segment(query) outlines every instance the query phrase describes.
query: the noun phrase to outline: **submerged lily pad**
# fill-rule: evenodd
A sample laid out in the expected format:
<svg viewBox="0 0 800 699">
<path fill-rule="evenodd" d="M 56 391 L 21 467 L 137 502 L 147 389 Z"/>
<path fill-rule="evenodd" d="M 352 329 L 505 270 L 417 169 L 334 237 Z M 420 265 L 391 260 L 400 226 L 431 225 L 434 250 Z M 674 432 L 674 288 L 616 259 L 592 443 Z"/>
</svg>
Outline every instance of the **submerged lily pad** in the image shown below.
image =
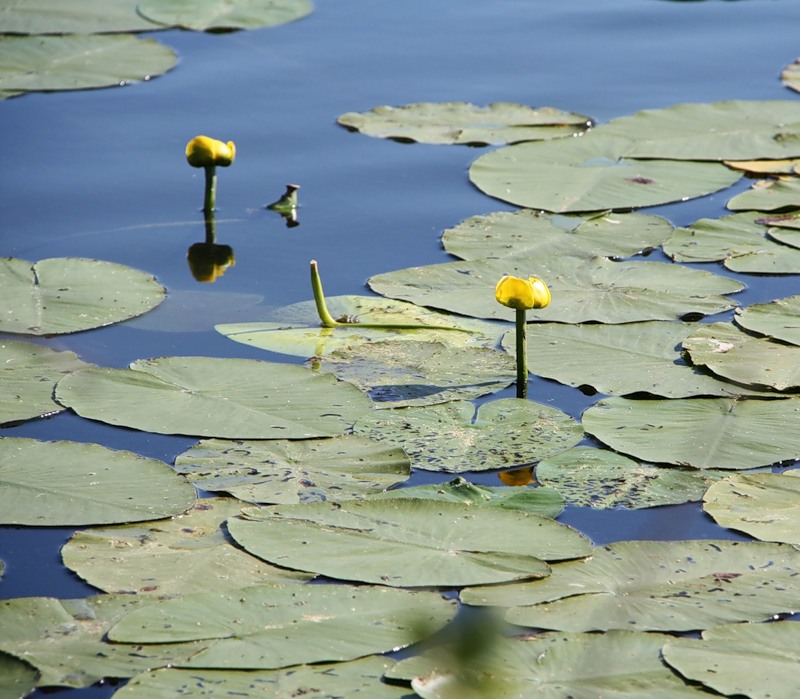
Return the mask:
<svg viewBox="0 0 800 699">
<path fill-rule="evenodd" d="M 152 31 L 161 27 L 147 20 L 136 11 L 140 0 L 82 0 L 78 2 L 66 2 L 62 0 L 0 0 L 0 23 L 3 33 L 14 34 L 94 34 L 99 33 Z"/>
<path fill-rule="evenodd" d="M 117 86 L 149 79 L 165 72 L 176 64 L 177 57 L 174 51 L 152 39 L 143 39 L 131 34 L 74 34 L 61 36 L 0 36 L 0 89 L 16 91 L 37 91 L 70 90 Z"/>
<path fill-rule="evenodd" d="M 783 474 L 733 474 L 710 487 L 703 498 L 703 508 L 719 525 L 742 531 L 760 540 L 790 543 L 800 546 L 800 472 L 787 471 Z"/>
<path fill-rule="evenodd" d="M 800 583 L 797 579 L 800 551 L 790 545 L 749 542 L 691 541 L 625 541 L 596 548 L 589 558 L 553 566 L 551 576 L 543 580 L 462 590 L 461 599 L 465 604 L 510 607 L 506 614 L 506 620 L 518 625 L 569 631 L 621 629 L 648 631 L 686 631 L 703 629 L 729 622 L 764 621 L 782 613 L 793 613 L 800 604 Z"/>
<path fill-rule="evenodd" d="M 347 435 L 330 439 L 249 441 L 204 440 L 178 456 L 175 461 L 176 470 L 185 475 L 199 488 L 209 491 L 224 491 L 249 502 L 285 504 L 343 500 L 363 497 L 381 491 L 406 480 L 410 473 L 410 460 L 401 448 L 353 435 Z"/>
<path fill-rule="evenodd" d="M 96 588 L 113 593 L 171 595 L 214 590 L 225 590 L 257 584 L 308 580 L 311 576 L 274 567 L 242 551 L 231 543 L 222 529 L 223 522 L 229 517 L 237 515 L 246 503 L 231 498 L 205 498 L 197 501 L 193 508 L 178 517 L 141 524 L 106 528 L 93 528 L 76 532 L 61 550 L 63 562 L 67 567 Z"/>
<path fill-rule="evenodd" d="M 648 462 L 668 463 L 696 468 L 745 469 L 768 465 L 785 460 L 800 458 L 800 398 L 774 400 L 713 398 L 694 398 L 670 400 L 635 400 L 623 398 L 609 398 L 599 402 L 583 412 L 583 424 L 586 430 L 613 449 Z"/>
<path fill-rule="evenodd" d="M 513 145 L 486 154 L 473 161 L 469 171 L 470 180 L 484 193 L 519 206 L 555 212 L 580 212 L 647 207 L 702 196 L 729 187 L 741 178 L 741 174 L 718 163 L 652 159 L 636 160 L 625 157 L 632 143 L 628 138 L 606 134 L 604 125 L 578 138 Z"/>
<path fill-rule="evenodd" d="M 287 506 L 245 510 L 244 519 L 228 520 L 229 532 L 244 549 L 277 565 L 323 574 L 330 577 L 400 587 L 452 587 L 545 577 L 550 571 L 546 562 L 587 556 L 591 548 L 587 539 L 577 531 L 548 518 L 516 510 L 415 498 L 398 498 Z"/>
<path fill-rule="evenodd" d="M 796 672 L 800 659 L 800 624 L 790 621 L 778 621 L 773 623 L 724 625 L 703 631 L 701 639 L 687 638 L 673 638 L 666 642 L 662 649 L 663 660 L 688 680 L 698 682 L 714 691 L 730 696 L 745 696 L 751 699 L 765 699 L 790 698 L 800 695 L 800 674 Z"/>
<path fill-rule="evenodd" d="M 313 6 L 309 0 L 142 0 L 137 7 L 139 13 L 148 20 L 161 25 L 174 26 L 199 31 L 247 29 L 275 26 L 301 19 L 312 12 Z"/>
<path fill-rule="evenodd" d="M 302 663 L 349 660 L 370 654 L 396 650 L 420 640 L 446 625 L 456 613 L 456 603 L 434 592 L 413 592 L 385 587 L 334 585 L 275 585 L 245 588 L 226 593 L 197 593 L 141 607 L 118 621 L 108 632 L 109 639 L 116 642 L 148 644 L 185 642 L 199 640 L 211 641 L 210 646 L 179 666 L 209 669 L 274 669 Z"/>
<path fill-rule="evenodd" d="M 341 125 L 373 137 L 388 138 L 405 142 L 419 142 L 439 144 L 493 145 L 557 138 L 579 134 L 586 130 L 592 123 L 588 117 L 549 107 L 535 108 L 513 103 L 493 103 L 483 108 L 463 101 L 440 103 L 417 103 L 397 107 L 381 106 L 364 113 L 350 112 L 342 115 L 336 120 Z"/>
<path fill-rule="evenodd" d="M 23 341 L 4 340 L 0 344 L 0 393 L 3 397 L 0 407 L 0 424 L 13 422 L 51 415 L 65 409 L 53 400 L 52 395 L 56 382 L 66 374 L 87 366 L 74 352 L 53 350 L 43 346 Z"/>
<path fill-rule="evenodd" d="M 65 441 L 44 442 L 26 438 L 0 436 L 0 523 L 33 526 L 62 526 L 145 521 L 179 514 L 190 508 L 195 500 L 195 490 L 184 478 L 178 475 L 163 462 L 126 451 L 115 451 L 96 444 Z"/>
<path fill-rule="evenodd" d="M 354 432 L 402 447 L 411 458 L 413 467 L 425 470 L 453 472 L 480 471 L 525 464 L 562 451 L 578 443 L 583 437 L 583 430 L 572 418 L 558 409 L 524 400 L 510 398 L 492 401 L 477 407 L 465 400 L 438 405 L 379 411 L 361 418 L 354 424 Z"/>
<path fill-rule="evenodd" d="M 765 304 L 756 304 L 743 308 L 737 308 L 735 312 L 735 322 L 742 327 L 750 331 L 785 342 L 800 346 L 800 294 L 782 299 L 777 299 Z"/>
<path fill-rule="evenodd" d="M 800 347 L 751 336 L 729 323 L 715 323 L 697 328 L 682 344 L 694 364 L 707 366 L 714 373 L 726 379 L 743 384 L 768 387 L 780 391 L 800 388 Z"/>
<path fill-rule="evenodd" d="M 371 411 L 371 401 L 353 385 L 336 380 L 332 375 L 316 374 L 300 366 L 263 362 L 254 360 L 199 357 L 162 357 L 136 361 L 127 369 L 94 367 L 76 372 L 62 379 L 56 387 L 56 399 L 82 416 L 111 424 L 164 434 L 179 434 L 227 438 L 271 439 L 277 438 L 296 439 L 330 436 L 343 433 L 357 418 Z"/>
<path fill-rule="evenodd" d="M 737 292 L 745 287 L 740 282 L 704 271 L 662 262 L 616 262 L 600 257 L 590 259 L 562 256 L 542 259 L 515 256 L 510 258 L 484 259 L 450 262 L 389 272 L 371 277 L 368 282 L 373 291 L 387 296 L 479 318 L 513 320 L 513 311 L 497 303 L 494 292 L 497 281 L 506 274 L 527 278 L 534 275 L 544 280 L 551 289 L 552 301 L 548 307 L 529 312 L 528 319 L 572 323 L 595 321 L 605 323 L 625 323 L 643 320 L 676 320 L 690 314 L 713 314 L 735 307 L 735 303 L 723 295 Z"/>
<path fill-rule="evenodd" d="M 744 211 L 748 210 L 771 211 L 787 208 L 795 208 L 800 207 L 800 183 L 791 179 L 780 179 L 776 180 L 764 180 L 756 182 L 749 190 L 735 196 L 728 201 L 727 208 L 733 211 Z M 796 138 L 800 141 L 800 130 Z"/>
<path fill-rule="evenodd" d="M 723 471 L 664 468 L 638 462 L 611 451 L 586 447 L 576 447 L 541 461 L 536 467 L 536 476 L 539 483 L 553 487 L 571 504 L 601 509 L 620 507 L 634 509 L 682 503 L 701 500 L 709 484 L 725 475 Z"/>
</svg>

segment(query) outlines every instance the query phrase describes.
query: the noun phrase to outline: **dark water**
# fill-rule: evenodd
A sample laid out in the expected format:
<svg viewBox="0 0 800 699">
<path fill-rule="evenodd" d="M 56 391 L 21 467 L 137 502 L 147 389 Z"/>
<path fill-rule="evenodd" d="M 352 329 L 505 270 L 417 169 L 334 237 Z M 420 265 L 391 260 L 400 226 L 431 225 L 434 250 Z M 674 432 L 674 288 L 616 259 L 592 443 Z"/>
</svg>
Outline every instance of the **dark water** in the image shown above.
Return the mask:
<svg viewBox="0 0 800 699">
<path fill-rule="evenodd" d="M 308 261 L 318 259 L 328 295 L 367 293 L 363 282 L 372 274 L 447 260 L 439 242 L 441 232 L 468 217 L 511 208 L 476 191 L 465 176 L 470 161 L 485 150 L 451 146 L 405 145 L 349 133 L 334 122 L 344 112 L 422 101 L 516 102 L 580 112 L 600 122 L 635 111 L 683 102 L 737 99 L 800 99 L 778 83 L 779 71 L 799 55 L 800 4 L 792 0 L 669 2 L 662 0 L 438 0 L 394 2 L 318 0 L 316 12 L 302 21 L 277 28 L 218 35 L 170 31 L 153 35 L 180 52 L 179 66 L 161 78 L 118 89 L 27 96 L 0 103 L 0 254 L 33 260 L 59 256 L 82 256 L 115 261 L 153 272 L 171 293 L 162 307 L 132 323 L 41 341 L 51 347 L 72 349 L 87 361 L 119 367 L 141 357 L 188 354 L 294 361 L 231 342 L 213 331 L 213 323 L 262 319 L 270 308 L 309 299 Z M 182 152 L 188 139 L 201 133 L 237 143 L 236 163 L 219 173 L 217 241 L 234 247 L 237 264 L 212 286 L 195 283 L 186 264 L 186 248 L 202 239 L 202 174 L 186 165 Z M 59 564 L 59 548 L 74 530 L 0 528 L 0 557 L 8 563 L 0 597 L 35 595 L 80 596 L 93 592 Z M 600 543 L 624 539 L 737 537 L 715 525 L 694 505 L 630 512 L 569 508 L 562 517 Z M 92 423 L 67 413 L 0 431 L 1 435 L 97 442 L 170 461 L 196 440 L 146 434 Z M 678 225 L 725 214 L 724 202 L 746 184 L 693 202 L 651 209 Z M 549 381 L 535 380 L 531 397 L 577 416 L 596 399 Z M 797 278 L 741 277 L 749 288 L 737 297 L 743 305 L 800 292 Z M 300 183 L 300 226 L 290 229 L 263 205 L 277 199 L 288 182 Z M 111 687 L 69 693 L 73 696 L 110 696 Z M 420 474 L 417 482 L 441 481 L 441 475 Z M 493 474 L 476 479 L 494 485 Z"/>
</svg>

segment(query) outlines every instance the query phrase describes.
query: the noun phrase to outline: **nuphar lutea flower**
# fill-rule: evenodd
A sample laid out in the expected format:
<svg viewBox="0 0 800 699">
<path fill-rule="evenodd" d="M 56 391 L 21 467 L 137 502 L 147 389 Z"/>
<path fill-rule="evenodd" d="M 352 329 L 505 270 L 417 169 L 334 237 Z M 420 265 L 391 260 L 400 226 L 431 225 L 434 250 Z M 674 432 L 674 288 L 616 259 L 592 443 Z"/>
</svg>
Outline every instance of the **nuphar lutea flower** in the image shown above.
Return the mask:
<svg viewBox="0 0 800 699">
<path fill-rule="evenodd" d="M 194 167 L 229 166 L 235 160 L 235 145 L 231 140 L 227 143 L 201 135 L 192 139 L 186 146 L 186 157 L 189 164 Z"/>
<path fill-rule="evenodd" d="M 496 288 L 496 300 L 503 305 L 518 310 L 526 310 L 543 308 L 550 304 L 551 295 L 548 287 L 542 280 L 536 277 L 526 279 L 505 275 L 498 281 Z"/>
</svg>

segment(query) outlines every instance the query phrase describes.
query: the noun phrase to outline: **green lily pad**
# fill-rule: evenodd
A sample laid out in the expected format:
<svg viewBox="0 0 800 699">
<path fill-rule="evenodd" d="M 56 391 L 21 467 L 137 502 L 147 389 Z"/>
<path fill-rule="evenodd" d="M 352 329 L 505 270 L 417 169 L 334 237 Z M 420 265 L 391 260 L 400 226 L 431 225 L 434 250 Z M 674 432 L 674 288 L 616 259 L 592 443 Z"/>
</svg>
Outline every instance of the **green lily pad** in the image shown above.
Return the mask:
<svg viewBox="0 0 800 699">
<path fill-rule="evenodd" d="M 117 86 L 149 79 L 168 71 L 177 63 L 177 57 L 174 51 L 152 39 L 141 39 L 132 34 L 73 34 L 61 36 L 0 36 L 0 89 L 16 91 L 40 91 L 71 90 Z M 61 260 L 57 265 L 65 265 Z"/>
<path fill-rule="evenodd" d="M 790 543 L 800 546 L 800 476 L 800 472 L 787 471 L 783 474 L 764 473 L 760 474 L 732 474 L 727 478 L 712 485 L 703 497 L 703 508 L 720 525 L 744 532 L 760 540 Z"/>
<path fill-rule="evenodd" d="M 198 501 L 193 508 L 178 517 L 135 525 L 104 528 L 94 528 L 76 532 L 61 549 L 62 560 L 67 567 L 96 588 L 113 593 L 171 595 L 214 590 L 226 591 L 234 588 L 265 583 L 307 581 L 311 576 L 271 566 L 235 547 L 225 535 L 221 525 L 227 518 L 238 514 L 245 503 L 231 498 L 207 498 Z"/>
<path fill-rule="evenodd" d="M 382 682 L 382 675 L 394 666 L 395 661 L 384 657 L 369 656 L 356 660 L 338 663 L 293 666 L 283 670 L 262 670 L 257 672 L 168 668 L 138 675 L 114 693 L 114 699 L 170 699 L 174 697 L 204 697 L 208 699 L 228 699 L 233 696 L 242 699 L 262 699 L 266 696 L 302 697 L 306 699 L 326 699 L 330 697 L 369 697 L 373 699 L 405 699 L 409 696 L 407 688 Z"/>
<path fill-rule="evenodd" d="M 407 408 L 375 412 L 359 419 L 353 427 L 355 433 L 402 447 L 411 458 L 413 468 L 456 473 L 488 470 L 529 463 L 572 447 L 583 438 L 583 430 L 573 419 L 558 409 L 521 399 L 509 398 L 484 403 L 476 409 L 472 402 L 460 401 L 431 406 Z"/>
<path fill-rule="evenodd" d="M 747 696 L 751 699 L 775 699 L 781 697 L 790 698 L 800 695 L 800 675 L 796 672 L 800 659 L 800 624 L 789 621 L 779 621 L 774 623 L 725 625 L 703 631 L 701 639 L 685 638 L 669 639 L 662 649 L 663 660 L 684 677 L 725 695 Z"/>
<path fill-rule="evenodd" d="M 110 643 L 105 636 L 109 628 L 132 610 L 152 603 L 153 597 L 134 595 L 110 595 L 104 594 L 86 598 L 61 600 L 43 597 L 26 597 L 0 601 L 0 649 L 33 665 L 41 674 L 38 687 L 87 687 L 106 678 L 126 678 L 156 668 L 182 663 L 209 644 L 201 641 L 149 645 Z"/>
<path fill-rule="evenodd" d="M 498 212 L 469 218 L 453 228 L 443 231 L 442 242 L 445 250 L 452 255 L 465 260 L 493 257 L 521 256 L 546 258 L 562 255 L 581 257 L 601 256 L 622 259 L 659 246 L 671 235 L 673 227 L 667 220 L 657 216 L 634 213 L 606 213 L 589 217 L 554 215 L 526 209 L 510 212 Z"/>
<path fill-rule="evenodd" d="M 485 321 L 448 315 L 407 302 L 373 296 L 338 296 L 325 299 L 333 318 L 347 320 L 354 324 L 332 328 L 322 328 L 314 301 L 303 302 L 278 309 L 273 313 L 274 321 L 266 322 L 216 324 L 215 329 L 231 340 L 270 351 L 307 358 L 324 356 L 338 350 L 349 350 L 368 342 L 396 339 L 404 339 L 445 343 L 450 346 L 495 346 L 506 328 Z M 430 328 L 406 329 L 365 327 L 372 324 L 397 324 L 430 326 Z M 449 329 L 437 330 L 437 325 Z"/>
<path fill-rule="evenodd" d="M 377 138 L 388 138 L 404 142 L 418 142 L 438 144 L 493 145 L 558 138 L 580 134 L 592 124 L 591 118 L 549 107 L 535 108 L 513 103 L 493 103 L 483 108 L 463 101 L 440 103 L 417 103 L 397 107 L 381 106 L 362 113 L 352 112 L 341 115 L 336 121 L 343 126 Z"/>
<path fill-rule="evenodd" d="M 536 476 L 539 483 L 553 487 L 572 505 L 591 507 L 597 509 L 606 509 L 619 507 L 633 509 L 681 503 L 701 500 L 710 483 L 725 476 L 723 471 L 664 468 L 638 462 L 611 451 L 586 447 L 576 447 L 541 461 L 536 467 Z"/>
<path fill-rule="evenodd" d="M 190 508 L 195 500 L 195 490 L 184 478 L 178 475 L 163 462 L 124 451 L 115 451 L 96 444 L 64 441 L 43 442 L 32 439 L 0 436 L 0 523 L 33 526 L 61 526 L 146 521 L 180 514 Z"/>
<path fill-rule="evenodd" d="M 594 134 L 628 139 L 628 146 L 620 154 L 634 158 L 665 158 L 687 160 L 743 160 L 761 158 L 778 159 L 800 156 L 800 102 L 789 100 L 733 100 L 708 103 L 683 103 L 660 109 L 648 109 L 614 119 L 596 129 Z"/>
<path fill-rule="evenodd" d="M 528 327 L 528 366 L 531 372 L 576 387 L 591 387 L 601 393 L 612 395 L 643 393 L 672 398 L 696 396 L 733 396 L 765 393 L 729 383 L 687 364 L 679 351 L 681 342 L 704 326 L 697 323 L 682 323 L 659 321 L 650 321 L 615 325 L 589 324 L 537 323 Z M 502 346 L 511 353 L 515 353 L 515 331 L 510 331 L 503 337 Z"/>
<path fill-rule="evenodd" d="M 587 259 L 565 256 L 546 258 L 515 257 L 450 262 L 389 272 L 371 277 L 368 282 L 371 289 L 383 295 L 479 318 L 514 320 L 514 311 L 498 304 L 495 298 L 495 286 L 500 278 L 507 274 L 524 278 L 534 275 L 544 280 L 550 288 L 553 299 L 548 307 L 527 313 L 528 319 L 572 323 L 590 322 L 625 323 L 643 320 L 676 320 L 690 314 L 715 314 L 734 307 L 735 303 L 723 295 L 737 292 L 744 288 L 740 282 L 704 271 L 661 262 L 616 262 L 600 257 Z"/>
<path fill-rule="evenodd" d="M 576 558 L 587 554 L 592 547 L 580 533 L 551 519 L 517 510 L 416 498 L 397 498 L 287 506 L 245 510 L 243 519 L 228 520 L 228 531 L 245 550 L 277 565 L 318 573 L 334 578 L 401 587 L 451 587 L 544 577 L 549 571 L 548 561 Z"/>
<path fill-rule="evenodd" d="M 800 207 L 800 183 L 790 179 L 781 179 L 777 180 L 762 180 L 755 183 L 750 189 L 735 196 L 728 201 L 727 208 L 733 211 L 744 211 L 748 210 L 771 211 L 787 208 L 795 208 Z M 796 139 L 800 140 L 800 132 L 799 130 Z"/>
<path fill-rule="evenodd" d="M 765 304 L 756 304 L 743 308 L 735 309 L 735 322 L 747 330 L 778 340 L 800 346 L 800 294 L 782 299 L 777 299 Z"/>
<path fill-rule="evenodd" d="M 56 399 L 82 416 L 111 424 L 164 434 L 179 434 L 226 438 L 272 439 L 276 438 L 295 439 L 329 436 L 343 433 L 357 418 L 371 411 L 371 401 L 356 388 L 329 375 L 316 374 L 300 366 L 264 362 L 253 360 L 198 357 L 162 357 L 136 361 L 127 369 L 93 367 L 76 372 L 62 379 L 56 387 Z"/>
<path fill-rule="evenodd" d="M 693 363 L 704 366 L 723 378 L 743 384 L 772 388 L 778 391 L 784 391 L 800 388 L 800 347 L 771 341 L 765 338 L 756 338 L 744 333 L 731 323 L 716 323 L 698 328 L 682 342 L 683 347 L 689 354 Z"/>
<path fill-rule="evenodd" d="M 750 398 L 694 398 L 670 400 L 634 400 L 623 398 L 609 398 L 599 402 L 583 412 L 583 425 L 586 430 L 613 449 L 648 462 L 667 463 L 695 468 L 744 469 L 770 465 L 784 460 L 800 458 L 800 399 L 763 400 Z"/>
<path fill-rule="evenodd" d="M 506 620 L 518 625 L 569 631 L 621 629 L 645 631 L 686 631 L 703 629 L 725 623 L 768 620 L 778 614 L 794 612 L 800 603 L 800 583 L 797 579 L 800 551 L 790 545 L 749 542 L 692 541 L 625 541 L 596 548 L 590 558 L 553 566 L 551 576 L 544 580 L 462 590 L 461 601 L 470 605 L 511 607 L 506 614 Z"/>
<path fill-rule="evenodd" d="M 185 475 L 200 489 L 208 491 L 225 491 L 240 499 L 255 503 L 287 504 L 342 500 L 365 497 L 405 481 L 410 474 L 410 460 L 401 448 L 352 435 L 327 439 L 290 441 L 286 440 L 253 441 L 204 440 L 178 456 L 175 461 L 176 470 Z"/>
<path fill-rule="evenodd" d="M 72 351 L 56 351 L 43 346 L 27 342 L 11 340 L 0 341 L 0 395 L 4 395 L 0 406 L 0 424 L 15 422 L 52 415 L 65 409 L 51 398 L 57 381 L 66 374 L 86 366 Z"/>
<path fill-rule="evenodd" d="M 780 77 L 782 82 L 786 87 L 800 93 L 800 58 L 794 62 L 786 66 L 781 73 Z"/>
<path fill-rule="evenodd" d="M 4 309 L 0 319 L 0 332 L 46 335 L 76 332 L 116 323 L 142 314 L 157 306 L 164 300 L 165 291 L 152 275 L 120 264 L 80 258 L 52 258 L 33 263 L 17 258 L 1 258 L 0 263 L 0 308 Z M 0 36 L 0 51 L 3 40 Z"/>
<path fill-rule="evenodd" d="M 687 685 L 660 660 L 660 648 L 671 637 L 661 634 L 626 631 L 611 631 L 604 634 L 572 633 L 546 633 L 512 638 L 496 637 L 484 653 L 477 657 L 460 658 L 457 650 L 435 648 L 420 655 L 402 660 L 387 672 L 389 678 L 410 680 L 415 693 L 426 699 L 480 699 L 484 697 L 535 697 L 543 699 L 596 699 L 600 698 L 637 699 L 643 697 L 663 699 L 686 699 L 708 697 L 706 693 Z"/>
<path fill-rule="evenodd" d="M 13 34 L 94 34 L 98 33 L 151 31 L 163 28 L 148 21 L 136 11 L 139 0 L 81 0 L 81 2 L 66 2 L 62 0 L 0 0 L 0 24 L 4 33 Z"/>
<path fill-rule="evenodd" d="M 784 228 L 800 230 L 800 211 L 793 212 L 764 215 L 758 219 L 759 223 L 776 227 L 780 229 Z M 800 158 L 797 162 L 800 163 Z"/>
<path fill-rule="evenodd" d="M 385 587 L 334 585 L 274 585 L 245 588 L 226 593 L 197 593 L 144 606 L 125 616 L 109 630 L 108 637 L 115 642 L 147 644 L 185 642 L 197 640 L 211 641 L 210 646 L 179 666 L 209 669 L 273 669 L 309 662 L 340 661 L 398 649 L 416 642 L 446 625 L 455 616 L 456 604 L 434 592 L 413 592 Z"/>
<path fill-rule="evenodd" d="M 635 160 L 624 157 L 631 148 L 632 141 L 625 137 L 609 135 L 604 126 L 593 130 L 578 138 L 513 145 L 482 155 L 471 164 L 469 171 L 470 180 L 487 195 L 523 207 L 563 213 L 626 209 L 651 206 L 703 196 L 730 186 L 740 179 L 741 174 L 717 163 L 651 159 Z"/>
<path fill-rule="evenodd" d="M 800 249 L 800 230 L 793 230 L 786 228 L 778 227 L 774 227 L 767 230 L 767 237 L 772 240 L 795 249 Z"/>
<path fill-rule="evenodd" d="M 0 697 L 7 699 L 19 699 L 26 696 L 35 689 L 39 675 L 38 671 L 28 663 L 13 656 L 0 652 Z"/>
<path fill-rule="evenodd" d="M 309 0 L 142 0 L 137 7 L 139 13 L 145 18 L 157 24 L 199 31 L 211 31 L 245 29 L 252 29 L 282 25 L 303 18 L 312 12 L 313 6 Z"/>
<path fill-rule="evenodd" d="M 359 387 L 373 399 L 376 408 L 390 408 L 438 404 L 456 400 L 477 398 L 504 389 L 515 380 L 516 363 L 513 357 L 497 349 L 486 347 L 451 347 L 439 342 L 426 342 L 410 340 L 393 340 L 360 344 L 356 347 L 336 350 L 325 356 L 312 359 L 308 364 L 316 371 L 328 372 Z"/>
</svg>

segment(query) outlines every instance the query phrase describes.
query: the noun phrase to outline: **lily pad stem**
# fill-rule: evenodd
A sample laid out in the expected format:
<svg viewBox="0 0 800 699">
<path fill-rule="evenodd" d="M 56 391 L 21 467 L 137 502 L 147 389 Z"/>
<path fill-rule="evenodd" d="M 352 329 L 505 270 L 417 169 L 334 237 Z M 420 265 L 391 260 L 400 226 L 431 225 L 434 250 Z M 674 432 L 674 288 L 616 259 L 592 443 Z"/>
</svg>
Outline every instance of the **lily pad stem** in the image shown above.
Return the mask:
<svg viewBox="0 0 800 699">
<path fill-rule="evenodd" d="M 205 173 L 205 186 L 204 205 L 203 210 L 206 217 L 212 216 L 215 210 L 216 190 L 216 167 L 213 165 L 208 165 L 204 167 Z"/>
<path fill-rule="evenodd" d="M 527 336 L 526 309 L 516 309 L 516 347 L 517 379 L 516 383 L 517 391 L 517 398 L 527 399 L 528 389 L 527 345 Z"/>
</svg>

